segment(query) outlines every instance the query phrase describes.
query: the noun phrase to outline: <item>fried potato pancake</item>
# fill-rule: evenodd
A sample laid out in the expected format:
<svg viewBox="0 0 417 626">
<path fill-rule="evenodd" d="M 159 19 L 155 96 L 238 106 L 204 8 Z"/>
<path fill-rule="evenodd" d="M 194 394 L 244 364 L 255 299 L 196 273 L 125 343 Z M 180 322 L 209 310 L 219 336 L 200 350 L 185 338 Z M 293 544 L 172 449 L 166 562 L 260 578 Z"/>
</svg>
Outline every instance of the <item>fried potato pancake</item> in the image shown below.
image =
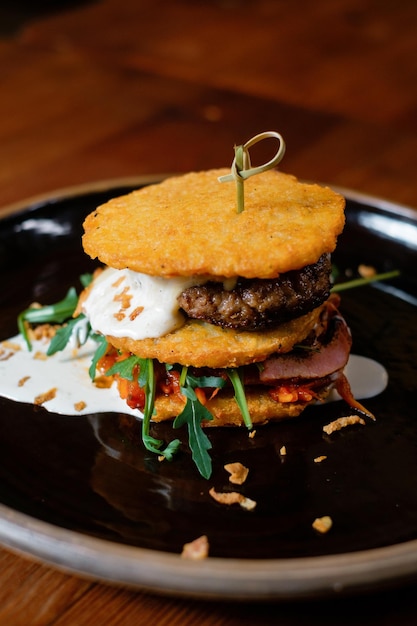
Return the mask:
<svg viewBox="0 0 417 626">
<path fill-rule="evenodd" d="M 138 340 L 107 336 L 107 340 L 117 349 L 130 352 L 144 358 L 156 359 L 160 362 L 198 367 L 223 368 L 231 368 L 263 361 L 269 355 L 276 352 L 289 352 L 295 344 L 301 342 L 319 321 L 320 315 L 326 305 L 326 303 L 307 314 L 283 324 L 271 330 L 259 332 L 241 331 L 226 329 L 203 322 L 192 320 L 187 321 L 181 328 L 161 337 Z"/>
<path fill-rule="evenodd" d="M 253 425 L 264 424 L 270 421 L 274 421 L 296 417 L 304 410 L 309 403 L 305 402 L 298 402 L 284 403 L 275 401 L 270 397 L 265 389 L 257 388 L 251 389 L 247 387 L 245 393 L 249 411 Z M 225 395 L 217 396 L 207 401 L 205 406 L 213 416 L 213 420 L 204 422 L 202 426 L 240 426 L 244 425 L 240 410 L 232 393 Z M 185 399 L 178 396 L 163 396 L 157 398 L 155 402 L 156 413 L 151 420 L 158 422 L 173 419 L 182 412 L 185 404 Z M 323 393 L 322 398 L 327 394 Z"/>
<path fill-rule="evenodd" d="M 344 227 L 344 198 L 327 187 L 299 182 L 294 176 L 274 171 L 269 171 L 249 178 L 244 182 L 245 203 L 243 212 L 237 213 L 235 182 L 219 182 L 217 177 L 229 173 L 228 169 L 216 169 L 173 177 L 114 199 L 99 207 L 86 218 L 84 225 L 83 247 L 87 254 L 116 269 L 128 268 L 145 274 L 169 277 L 197 275 L 225 277 L 272 278 L 282 273 L 315 263 L 323 253 L 330 253 L 335 249 L 337 237 Z"/>
</svg>

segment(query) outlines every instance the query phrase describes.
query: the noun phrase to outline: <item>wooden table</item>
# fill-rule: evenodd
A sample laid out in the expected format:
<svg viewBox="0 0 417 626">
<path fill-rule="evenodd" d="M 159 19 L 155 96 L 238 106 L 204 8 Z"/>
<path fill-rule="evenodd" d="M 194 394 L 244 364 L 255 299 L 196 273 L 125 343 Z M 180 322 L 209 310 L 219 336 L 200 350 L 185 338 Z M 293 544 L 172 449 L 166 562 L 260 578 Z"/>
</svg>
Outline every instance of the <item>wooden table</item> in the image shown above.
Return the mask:
<svg viewBox="0 0 417 626">
<path fill-rule="evenodd" d="M 288 149 L 281 169 L 304 178 L 349 188 L 417 208 L 417 38 L 417 5 L 414 0 L 300 0 L 291 4 L 274 0 L 199 2 L 159 0 L 103 0 L 88 2 L 39 3 L 15 2 L 8 8 L 0 8 L 0 202 L 4 214 L 24 199 L 88 182 L 230 165 L 235 145 L 264 130 L 278 130 L 284 135 Z M 417 604 L 412 586 L 397 591 L 318 603 L 260 604 L 213 603 L 161 597 L 82 579 L 0 550 L 0 623 L 9 625 L 156 624 L 211 625 L 272 624 L 413 624 Z"/>
</svg>

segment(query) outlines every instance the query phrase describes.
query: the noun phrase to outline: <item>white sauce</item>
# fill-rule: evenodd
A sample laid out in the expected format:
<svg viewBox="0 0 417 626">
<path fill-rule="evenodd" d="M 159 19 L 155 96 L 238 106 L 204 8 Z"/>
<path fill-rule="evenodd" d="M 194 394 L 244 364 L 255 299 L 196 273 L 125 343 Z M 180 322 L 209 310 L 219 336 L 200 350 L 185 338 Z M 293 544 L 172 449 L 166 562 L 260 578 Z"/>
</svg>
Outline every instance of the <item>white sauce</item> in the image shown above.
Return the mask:
<svg viewBox="0 0 417 626">
<path fill-rule="evenodd" d="M 130 409 L 126 403 L 119 397 L 116 384 L 109 388 L 98 388 L 91 381 L 88 371 L 97 344 L 90 339 L 79 351 L 69 345 L 65 350 L 50 357 L 38 358 L 46 353 L 48 342 L 34 342 L 32 352 L 28 351 L 20 334 L 0 344 L 0 395 L 18 402 L 33 403 L 37 396 L 56 388 L 55 397 L 42 404 L 49 411 L 66 415 L 77 415 L 106 412 L 125 413 L 141 417 L 140 411 Z M 351 355 L 345 371 L 355 397 L 359 400 L 376 396 L 384 390 L 388 381 L 388 376 L 384 367 L 374 360 L 356 355 Z M 340 399 L 336 392 L 332 392 L 331 401 Z M 82 408 L 75 406 L 81 402 L 85 404 Z"/>
<path fill-rule="evenodd" d="M 388 383 L 388 374 L 383 365 L 376 361 L 367 357 L 351 354 L 347 364 L 344 369 L 344 373 L 350 384 L 353 395 L 357 400 L 361 400 L 374 397 L 380 394 L 386 387 Z M 327 401 L 340 400 L 339 394 L 333 389 Z"/>
<path fill-rule="evenodd" d="M 140 411 L 130 409 L 124 400 L 120 398 L 115 384 L 109 388 L 98 388 L 91 380 L 88 372 L 92 357 L 98 345 L 91 339 L 79 350 L 69 346 L 64 350 L 49 357 L 41 356 L 46 354 L 48 342 L 35 341 L 30 352 L 20 334 L 0 344 L 0 395 L 18 402 L 33 403 L 36 397 L 56 388 L 55 397 L 42 404 L 49 411 L 65 415 L 79 415 L 92 413 L 111 412 L 127 413 L 141 418 Z M 78 405 L 81 401 L 84 405 L 80 410 Z M 8 346 L 15 346 L 21 349 L 15 350 Z"/>
<path fill-rule="evenodd" d="M 88 296 L 82 306 L 83 311 L 88 318 L 94 331 L 117 337 L 126 337 L 137 340 L 162 336 L 179 328 L 184 324 L 185 319 L 179 310 L 177 298 L 187 287 L 205 282 L 201 277 L 186 277 L 162 278 L 134 272 L 128 269 L 118 270 L 111 268 L 106 268 L 94 281 Z"/>
</svg>

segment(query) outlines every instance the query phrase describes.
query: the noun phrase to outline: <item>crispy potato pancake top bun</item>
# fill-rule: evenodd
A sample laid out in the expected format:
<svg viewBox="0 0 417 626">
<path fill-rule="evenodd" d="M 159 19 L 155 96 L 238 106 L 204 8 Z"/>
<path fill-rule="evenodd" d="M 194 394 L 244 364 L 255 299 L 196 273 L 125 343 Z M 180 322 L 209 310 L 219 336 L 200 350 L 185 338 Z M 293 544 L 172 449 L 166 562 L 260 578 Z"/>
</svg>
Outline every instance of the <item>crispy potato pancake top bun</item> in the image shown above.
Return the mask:
<svg viewBox="0 0 417 626">
<path fill-rule="evenodd" d="M 299 182 L 294 176 L 272 170 L 245 180 L 245 210 L 239 214 L 236 209 L 236 187 L 234 183 L 220 183 L 218 178 L 228 173 L 228 169 L 215 169 L 177 176 L 114 199 L 99 207 L 86 218 L 84 225 L 83 247 L 88 255 L 113 268 L 122 269 L 126 268 L 149 275 L 165 277 L 199 275 L 216 277 L 272 278 L 284 273 L 316 262 L 320 256 L 335 249 L 337 237 L 344 227 L 344 198 L 327 187 Z"/>
</svg>

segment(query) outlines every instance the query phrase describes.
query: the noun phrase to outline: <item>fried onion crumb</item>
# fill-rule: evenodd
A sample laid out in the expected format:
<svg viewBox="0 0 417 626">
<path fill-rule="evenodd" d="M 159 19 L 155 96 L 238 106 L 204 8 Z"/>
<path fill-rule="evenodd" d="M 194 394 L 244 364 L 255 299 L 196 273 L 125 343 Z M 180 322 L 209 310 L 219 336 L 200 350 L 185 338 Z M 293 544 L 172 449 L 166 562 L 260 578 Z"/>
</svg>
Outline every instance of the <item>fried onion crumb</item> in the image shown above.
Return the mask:
<svg viewBox="0 0 417 626">
<path fill-rule="evenodd" d="M 204 559 L 208 557 L 209 549 L 209 544 L 208 539 L 206 535 L 203 535 L 188 543 L 184 544 L 183 549 L 181 555 L 182 558 L 194 560 L 200 560 Z"/>
<path fill-rule="evenodd" d="M 6 349 L 15 352 L 17 352 L 21 350 L 21 346 L 18 344 L 14 342 L 7 340 L 5 340 L 1 342 L 1 346 Z"/>
<path fill-rule="evenodd" d="M 321 455 L 314 458 L 314 463 L 320 463 L 328 458 L 327 457 L 326 455 Z"/>
<path fill-rule="evenodd" d="M 26 382 L 31 378 L 29 377 L 31 376 L 27 375 L 23 377 L 18 381 L 18 387 L 23 387 Z"/>
<path fill-rule="evenodd" d="M 57 389 L 55 388 L 51 388 L 50 390 L 35 397 L 34 402 L 35 405 L 41 405 L 48 401 L 49 401 L 55 398 Z"/>
<path fill-rule="evenodd" d="M 329 516 L 322 516 L 324 517 L 317 518 L 313 521 L 312 525 L 313 529 L 322 534 L 324 534 L 328 532 L 331 528 L 333 524 L 332 518 Z"/>
<path fill-rule="evenodd" d="M 323 427 L 323 431 L 328 435 L 329 435 L 344 428 L 349 426 L 358 424 L 365 425 L 366 423 L 364 419 L 357 415 L 351 415 L 349 416 L 341 417 L 331 422 Z"/>
<path fill-rule="evenodd" d="M 375 267 L 363 264 L 358 265 L 358 272 L 362 278 L 370 278 L 376 275 L 376 271 Z"/>
<path fill-rule="evenodd" d="M 257 503 L 253 500 L 244 496 L 243 494 L 236 492 L 216 492 L 214 488 L 211 488 L 209 491 L 210 496 L 219 503 L 227 505 L 239 504 L 243 509 L 248 510 L 253 510 L 256 506 Z"/>
<path fill-rule="evenodd" d="M 110 388 L 112 385 L 113 381 L 113 377 L 104 375 L 102 376 L 97 376 L 94 380 L 94 385 L 98 388 Z"/>
<path fill-rule="evenodd" d="M 39 341 L 44 340 L 50 340 L 54 337 L 59 326 L 50 324 L 49 323 L 40 324 L 35 327 L 28 327 L 28 334 L 31 340 L 35 340 Z M 37 306 L 32 308 L 38 308 Z"/>
<path fill-rule="evenodd" d="M 224 469 L 230 473 L 229 482 L 240 485 L 246 481 L 249 471 L 249 469 L 239 462 L 235 462 L 224 465 Z"/>
<path fill-rule="evenodd" d="M 80 401 L 74 404 L 74 409 L 79 412 L 85 409 L 87 405 L 86 404 L 84 401 Z"/>
</svg>

